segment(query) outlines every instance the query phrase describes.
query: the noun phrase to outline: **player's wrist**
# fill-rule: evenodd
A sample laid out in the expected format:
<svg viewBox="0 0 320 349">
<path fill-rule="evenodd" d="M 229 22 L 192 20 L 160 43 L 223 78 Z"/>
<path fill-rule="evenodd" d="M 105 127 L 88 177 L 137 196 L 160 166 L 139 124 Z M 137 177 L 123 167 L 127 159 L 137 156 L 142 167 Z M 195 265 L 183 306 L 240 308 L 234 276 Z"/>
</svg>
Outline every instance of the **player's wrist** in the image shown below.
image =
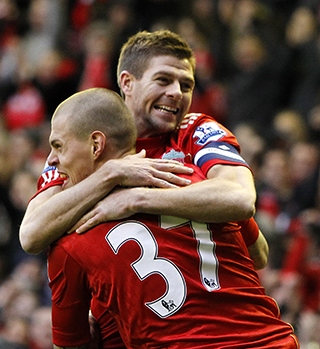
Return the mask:
<svg viewBox="0 0 320 349">
<path fill-rule="evenodd" d="M 158 210 L 154 208 L 156 207 L 157 209 L 157 204 L 153 205 L 157 202 L 156 198 L 157 196 L 155 195 L 158 190 L 166 190 L 164 189 L 158 189 L 143 187 L 138 187 L 136 188 L 131 188 L 132 192 L 130 194 L 130 208 L 134 213 L 157 214 L 158 214 Z"/>
<path fill-rule="evenodd" d="M 99 188 L 103 191 L 103 187 L 105 187 L 109 190 L 110 186 L 115 187 L 123 182 L 125 177 L 125 173 L 121 165 L 116 159 L 113 159 L 108 161 L 95 172 L 97 178 L 96 179 L 96 183 L 99 183 L 103 186 Z"/>
</svg>

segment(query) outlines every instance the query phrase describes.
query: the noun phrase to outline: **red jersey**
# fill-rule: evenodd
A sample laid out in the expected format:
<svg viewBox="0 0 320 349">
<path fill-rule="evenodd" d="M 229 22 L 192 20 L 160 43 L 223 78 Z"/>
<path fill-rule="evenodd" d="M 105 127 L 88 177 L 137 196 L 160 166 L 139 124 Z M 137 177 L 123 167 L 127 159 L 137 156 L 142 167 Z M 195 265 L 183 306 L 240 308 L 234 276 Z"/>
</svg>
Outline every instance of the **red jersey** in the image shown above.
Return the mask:
<svg viewBox="0 0 320 349">
<path fill-rule="evenodd" d="M 215 164 L 219 163 L 241 165 L 248 166 L 238 153 L 239 147 L 234 136 L 226 129 L 221 125 L 217 123 L 207 116 L 200 114 L 189 114 L 182 124 L 181 129 L 170 137 L 166 136 L 162 136 L 148 139 L 139 139 L 137 143 L 137 150 L 147 149 L 147 157 L 176 159 L 188 163 L 196 163 L 206 173 L 209 168 Z M 249 234 L 251 238 L 249 245 L 254 243 L 258 235 L 258 228 L 252 219 L 251 229 L 253 226 L 253 233 Z M 99 319 L 103 319 L 106 312 L 106 308 L 102 306 L 98 306 L 99 302 L 94 303 L 96 308 L 101 308 L 104 310 L 94 314 Z M 198 180 L 205 179 L 204 173 L 199 173 L 196 168 L 195 173 L 192 177 L 197 176 Z M 233 229 L 237 230 L 239 228 L 235 223 Z M 207 279 L 208 285 L 211 283 L 211 279 Z M 70 345 L 75 345 L 73 340 Z M 52 181 L 49 185 L 55 185 Z M 64 346 L 69 345 L 64 343 Z"/>
<path fill-rule="evenodd" d="M 46 162 L 42 173 L 37 182 L 37 193 L 29 200 L 31 200 L 35 197 L 41 192 L 49 188 L 50 187 L 57 185 L 62 185 L 66 179 L 67 178 L 62 178 L 57 170 L 55 166 L 48 166 L 50 165 Z"/>
<path fill-rule="evenodd" d="M 91 310 L 95 318 L 102 321 L 106 310 L 114 317 L 123 340 L 127 348 L 250 348 L 298 348 L 291 326 L 280 320 L 279 310 L 274 300 L 267 296 L 261 286 L 237 224 L 211 224 L 197 223 L 178 218 L 165 216 L 138 215 L 124 221 L 103 223 L 82 235 L 73 234 L 62 238 L 51 246 L 48 257 L 48 268 L 53 306 L 53 335 L 54 343 L 59 346 L 73 346 L 87 343 L 89 338 L 88 313 L 92 296 Z"/>
<path fill-rule="evenodd" d="M 193 164 L 199 167 L 204 174 L 203 179 L 206 179 L 205 175 L 210 168 L 215 164 L 242 165 L 248 167 L 245 161 L 240 155 L 240 147 L 234 135 L 222 125 L 218 123 L 212 118 L 204 114 L 187 114 L 178 129 L 170 135 L 142 139 L 138 139 L 136 145 L 137 152 L 146 149 L 148 158 L 154 158 L 173 159 L 185 163 Z M 63 184 L 65 179 L 60 177 L 55 167 L 46 164 L 42 174 L 38 180 L 38 191 L 35 196 L 40 192 L 51 186 Z"/>
<path fill-rule="evenodd" d="M 205 176 L 210 168 L 214 165 L 219 164 L 248 166 L 245 161 L 240 155 L 240 147 L 234 135 L 222 125 L 218 123 L 212 118 L 203 114 L 188 114 L 184 119 L 178 129 L 170 135 L 165 135 L 157 137 L 138 139 L 137 144 L 137 152 L 145 148 L 147 152 L 147 157 L 152 158 L 156 158 L 171 159 L 179 161 L 183 163 L 190 163 L 199 167 Z"/>
</svg>

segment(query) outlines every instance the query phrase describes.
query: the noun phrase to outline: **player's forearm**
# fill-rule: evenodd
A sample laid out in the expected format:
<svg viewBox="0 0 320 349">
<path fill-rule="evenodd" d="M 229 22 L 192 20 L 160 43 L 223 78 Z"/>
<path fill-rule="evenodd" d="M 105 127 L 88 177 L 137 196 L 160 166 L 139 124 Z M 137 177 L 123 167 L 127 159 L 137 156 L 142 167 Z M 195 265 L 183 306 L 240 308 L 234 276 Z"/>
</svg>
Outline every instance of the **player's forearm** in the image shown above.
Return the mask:
<svg viewBox="0 0 320 349">
<path fill-rule="evenodd" d="M 50 188 L 37 196 L 30 203 L 20 228 L 20 241 L 24 250 L 29 253 L 36 254 L 42 251 L 67 231 L 93 206 L 113 189 L 118 183 L 118 178 L 110 173 L 109 176 L 102 172 L 97 172 L 83 181 L 68 189 L 54 194 L 42 201 L 41 195 L 46 193 Z"/>
<path fill-rule="evenodd" d="M 232 183 L 223 179 L 212 179 L 193 184 L 187 187 L 176 189 L 164 189 L 134 188 L 135 194 L 130 201 L 134 207 L 132 211 L 151 214 L 158 214 L 175 216 L 201 222 L 218 223 L 249 219 L 255 213 L 255 192 L 248 191 L 242 186 L 237 183 Z"/>
<path fill-rule="evenodd" d="M 268 260 L 269 251 L 269 247 L 267 242 L 264 236 L 260 230 L 258 238 L 254 244 L 248 247 L 248 251 L 250 256 L 254 263 L 254 267 L 256 270 L 260 270 L 266 267 Z"/>
</svg>

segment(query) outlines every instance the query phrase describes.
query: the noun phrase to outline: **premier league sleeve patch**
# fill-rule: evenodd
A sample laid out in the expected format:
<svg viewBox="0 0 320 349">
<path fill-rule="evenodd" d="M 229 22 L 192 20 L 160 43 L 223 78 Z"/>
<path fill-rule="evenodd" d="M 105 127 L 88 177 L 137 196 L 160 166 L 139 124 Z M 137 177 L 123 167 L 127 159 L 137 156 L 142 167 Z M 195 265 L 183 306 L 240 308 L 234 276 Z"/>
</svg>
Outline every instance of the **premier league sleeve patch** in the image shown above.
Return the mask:
<svg viewBox="0 0 320 349">
<path fill-rule="evenodd" d="M 248 166 L 244 159 L 240 155 L 236 148 L 229 144 L 224 142 L 211 142 L 199 151 L 197 153 L 194 158 L 194 164 L 201 168 L 205 163 L 211 160 L 215 160 L 220 161 L 224 163 L 237 164 Z"/>
<path fill-rule="evenodd" d="M 214 122 L 207 122 L 197 127 L 193 135 L 193 138 L 197 138 L 196 142 L 194 142 L 198 145 L 202 146 L 208 143 L 208 142 L 212 142 L 217 141 L 227 135 L 226 131 L 220 128 L 218 124 Z"/>
</svg>

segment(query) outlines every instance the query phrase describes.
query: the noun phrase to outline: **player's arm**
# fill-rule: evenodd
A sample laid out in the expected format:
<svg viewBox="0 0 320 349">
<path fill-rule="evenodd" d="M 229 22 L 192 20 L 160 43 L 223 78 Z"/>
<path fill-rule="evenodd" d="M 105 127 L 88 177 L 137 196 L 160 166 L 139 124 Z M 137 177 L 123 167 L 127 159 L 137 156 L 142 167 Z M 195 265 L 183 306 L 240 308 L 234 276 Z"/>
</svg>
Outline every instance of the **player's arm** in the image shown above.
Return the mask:
<svg viewBox="0 0 320 349">
<path fill-rule="evenodd" d="M 143 188 L 137 188 L 136 197 L 130 202 L 134 212 L 168 215 L 176 216 L 196 221 L 212 223 L 231 222 L 248 219 L 253 216 L 255 209 L 256 194 L 251 171 L 247 168 L 243 166 L 219 165 L 215 165 L 209 171 L 207 175 L 208 179 L 191 185 L 187 187 L 176 189 L 167 189 L 163 190 Z"/>
<path fill-rule="evenodd" d="M 56 348 L 89 348 L 89 344 L 91 340 L 89 317 L 89 313 L 91 298 L 91 294 L 88 286 L 88 281 L 86 275 L 77 262 L 66 253 L 64 249 L 59 246 L 54 244 L 50 249 L 48 256 L 48 272 L 49 284 L 52 294 L 52 335 L 53 343 Z"/>
<path fill-rule="evenodd" d="M 72 187 L 62 191 L 60 186 L 49 188 L 41 192 L 30 201 L 20 228 L 20 241 L 23 249 L 29 253 L 36 254 L 42 251 L 67 231 L 91 208 L 117 186 L 125 186 L 146 185 L 162 187 L 174 187 L 189 184 L 188 180 L 178 177 L 173 173 L 190 173 L 190 169 L 174 161 L 155 159 L 145 159 L 143 153 L 129 156 L 123 159 L 110 160 L 94 173 L 83 181 Z"/>
<path fill-rule="evenodd" d="M 269 252 L 269 247 L 267 242 L 264 236 L 260 230 L 259 229 L 259 234 L 257 239 L 253 245 L 249 246 L 248 247 L 248 251 L 250 256 L 253 261 L 255 270 L 259 270 L 264 268 L 267 265 Z"/>
<path fill-rule="evenodd" d="M 269 247 L 267 242 L 264 236 L 260 230 L 256 222 L 253 217 L 251 219 L 239 222 L 241 232 L 247 247 L 250 256 L 253 261 L 254 267 L 257 270 L 263 269 L 267 264 L 269 252 Z"/>
<path fill-rule="evenodd" d="M 77 232 L 82 233 L 96 225 L 102 222 L 107 221 L 126 218 L 136 213 L 141 213 L 167 215 L 175 216 L 201 222 L 213 223 L 234 222 L 248 219 L 253 216 L 255 209 L 255 204 L 256 194 L 251 171 L 246 167 L 242 166 L 216 165 L 216 170 L 210 169 L 207 175 L 209 179 L 198 182 L 185 187 L 172 189 L 144 188 L 137 188 L 121 189 L 113 192 L 82 218 L 77 227 Z"/>
</svg>

